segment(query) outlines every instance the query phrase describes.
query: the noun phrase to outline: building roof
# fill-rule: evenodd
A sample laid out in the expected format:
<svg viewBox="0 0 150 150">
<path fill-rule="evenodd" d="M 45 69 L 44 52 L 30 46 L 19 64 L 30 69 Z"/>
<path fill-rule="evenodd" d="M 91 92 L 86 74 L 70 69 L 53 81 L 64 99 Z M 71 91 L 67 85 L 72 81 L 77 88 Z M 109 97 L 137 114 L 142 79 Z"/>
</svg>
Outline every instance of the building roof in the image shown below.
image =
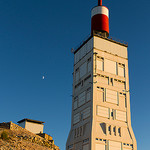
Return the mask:
<svg viewBox="0 0 150 150">
<path fill-rule="evenodd" d="M 83 41 L 84 42 L 82 42 L 76 47 L 75 48 L 73 53 L 75 54 L 80 48 L 84 45 L 94 36 L 96 36 L 106 40 L 110 41 L 114 43 L 116 43 L 123 46 L 128 47 L 128 43 L 124 41 L 114 38 L 110 37 L 104 37 L 97 32 L 93 33 L 95 34 L 86 37 Z"/>
<path fill-rule="evenodd" d="M 16 123 L 20 123 L 25 122 L 25 121 L 34 123 L 41 124 L 42 124 L 46 122 L 34 120 L 26 118 L 25 118 L 21 120 Z"/>
</svg>

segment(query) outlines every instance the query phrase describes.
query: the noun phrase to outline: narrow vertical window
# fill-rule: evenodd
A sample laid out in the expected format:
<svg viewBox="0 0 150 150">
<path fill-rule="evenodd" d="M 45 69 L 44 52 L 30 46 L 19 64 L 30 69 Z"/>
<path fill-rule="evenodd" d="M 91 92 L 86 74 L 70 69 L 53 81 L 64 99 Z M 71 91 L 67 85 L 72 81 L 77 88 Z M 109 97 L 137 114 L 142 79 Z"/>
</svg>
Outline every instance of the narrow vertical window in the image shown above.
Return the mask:
<svg viewBox="0 0 150 150">
<path fill-rule="evenodd" d="M 127 109 L 127 99 L 126 94 L 124 94 L 125 100 L 125 106 Z"/>
<path fill-rule="evenodd" d="M 75 128 L 74 133 L 74 137 L 75 139 L 77 135 L 76 130 Z"/>
<path fill-rule="evenodd" d="M 91 72 L 92 68 L 92 63 L 91 58 L 88 59 L 87 72 Z"/>
<path fill-rule="evenodd" d="M 118 133 L 121 138 L 121 128 L 118 128 Z"/>
<path fill-rule="evenodd" d="M 97 86 L 98 92 L 97 96 L 98 100 L 99 100 L 103 102 L 105 101 L 105 92 L 104 88 L 98 87 Z"/>
<path fill-rule="evenodd" d="M 77 137 L 79 137 L 79 128 L 77 128 Z"/>
<path fill-rule="evenodd" d="M 119 92 L 117 92 L 117 103 L 119 106 Z"/>
<path fill-rule="evenodd" d="M 98 57 L 97 60 L 97 64 L 96 65 L 98 70 L 104 71 L 104 59 L 100 57 Z"/>
<path fill-rule="evenodd" d="M 79 79 L 79 68 L 77 68 L 75 72 L 75 81 L 78 81 Z"/>
<path fill-rule="evenodd" d="M 117 68 L 118 72 L 118 75 L 124 77 L 125 77 L 125 65 L 124 64 L 120 64 L 119 62 L 118 66 L 118 70 Z"/>
<path fill-rule="evenodd" d="M 74 110 L 77 109 L 77 101 L 74 101 L 74 107 L 73 105 Z"/>
<path fill-rule="evenodd" d="M 115 137 L 116 135 L 116 127 L 114 127 L 113 130 Z"/>
<path fill-rule="evenodd" d="M 84 135 L 83 134 L 83 127 L 81 125 L 80 130 L 80 136 Z"/>
<path fill-rule="evenodd" d="M 91 88 L 89 88 L 87 89 L 86 100 L 87 102 L 91 100 Z"/>
<path fill-rule="evenodd" d="M 82 78 L 87 72 L 87 62 L 86 62 L 80 66 L 80 78 Z"/>
<path fill-rule="evenodd" d="M 113 78 L 109 78 L 110 82 L 109 81 L 109 85 L 113 86 Z"/>
<path fill-rule="evenodd" d="M 83 92 L 80 94 L 79 93 L 78 100 L 78 105 L 79 107 L 85 103 L 85 96 L 86 92 L 85 91 Z"/>
<path fill-rule="evenodd" d="M 111 124 L 108 128 L 108 131 L 111 136 Z"/>
</svg>

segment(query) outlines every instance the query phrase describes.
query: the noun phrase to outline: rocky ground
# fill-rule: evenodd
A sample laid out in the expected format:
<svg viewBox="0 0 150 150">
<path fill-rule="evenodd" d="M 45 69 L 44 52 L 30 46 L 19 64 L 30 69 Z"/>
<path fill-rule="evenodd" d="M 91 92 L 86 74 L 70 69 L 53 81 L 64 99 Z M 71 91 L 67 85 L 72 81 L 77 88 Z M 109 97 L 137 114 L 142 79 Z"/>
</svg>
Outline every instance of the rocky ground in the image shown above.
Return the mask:
<svg viewBox="0 0 150 150">
<path fill-rule="evenodd" d="M 0 128 L 0 146 L 0 150 L 56 150 L 55 147 L 55 145 L 41 137 L 34 134 L 26 130 L 13 130 Z M 1 136 L 4 132 L 5 134 L 5 136 L 3 137 Z"/>
</svg>

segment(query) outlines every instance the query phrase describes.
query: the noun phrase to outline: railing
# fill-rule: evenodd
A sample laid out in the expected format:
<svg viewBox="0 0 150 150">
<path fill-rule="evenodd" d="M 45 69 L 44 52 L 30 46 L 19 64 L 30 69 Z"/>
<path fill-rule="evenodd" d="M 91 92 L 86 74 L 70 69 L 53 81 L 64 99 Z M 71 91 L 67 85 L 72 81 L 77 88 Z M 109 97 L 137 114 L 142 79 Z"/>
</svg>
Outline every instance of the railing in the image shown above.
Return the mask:
<svg viewBox="0 0 150 150">
<path fill-rule="evenodd" d="M 121 40 L 113 37 L 109 37 L 107 38 L 113 41 L 115 41 L 121 44 L 128 46 L 128 42 Z"/>
<path fill-rule="evenodd" d="M 84 43 L 91 37 L 91 34 L 89 34 L 89 35 L 85 37 L 82 41 L 83 42 L 80 42 L 76 47 L 75 45 L 74 51 L 75 51 Z"/>
<path fill-rule="evenodd" d="M 105 37 L 101 35 L 101 34 L 97 32 L 97 34 L 95 31 L 94 35 L 96 35 L 104 39 L 109 40 L 116 43 L 126 46 L 128 46 L 128 42 L 122 40 L 112 37 Z M 80 49 L 81 45 L 85 43 L 91 36 L 91 34 L 90 34 L 84 38 L 82 42 L 81 42 L 76 46 L 75 47 L 72 52 L 75 52 L 79 47 Z"/>
</svg>

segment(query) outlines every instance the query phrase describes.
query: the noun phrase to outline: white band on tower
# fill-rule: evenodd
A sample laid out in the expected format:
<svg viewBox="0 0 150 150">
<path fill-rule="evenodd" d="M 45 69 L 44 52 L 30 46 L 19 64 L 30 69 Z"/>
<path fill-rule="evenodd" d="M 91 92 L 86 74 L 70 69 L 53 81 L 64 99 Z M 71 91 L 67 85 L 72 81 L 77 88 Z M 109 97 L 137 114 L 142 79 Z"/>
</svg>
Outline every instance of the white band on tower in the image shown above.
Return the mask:
<svg viewBox="0 0 150 150">
<path fill-rule="evenodd" d="M 101 14 L 106 15 L 109 19 L 109 11 L 107 7 L 103 6 L 98 6 L 94 8 L 93 7 L 91 17 L 95 16 L 97 14 Z"/>
</svg>

